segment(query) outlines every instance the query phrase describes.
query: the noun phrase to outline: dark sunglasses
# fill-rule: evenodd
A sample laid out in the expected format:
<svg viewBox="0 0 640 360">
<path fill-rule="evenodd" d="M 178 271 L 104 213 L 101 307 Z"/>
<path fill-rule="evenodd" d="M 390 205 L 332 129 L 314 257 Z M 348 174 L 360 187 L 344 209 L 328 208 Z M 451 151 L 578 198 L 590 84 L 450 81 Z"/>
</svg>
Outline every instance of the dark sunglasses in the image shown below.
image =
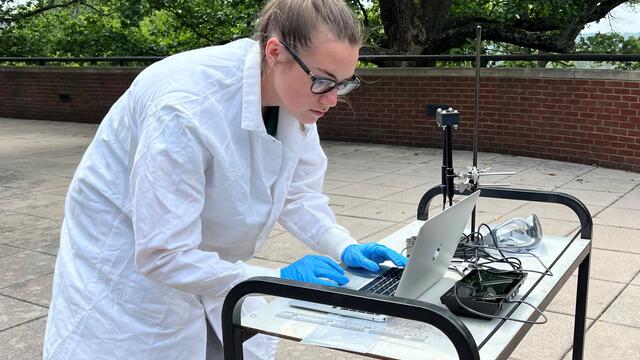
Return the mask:
<svg viewBox="0 0 640 360">
<path fill-rule="evenodd" d="M 283 41 L 279 40 L 280 43 L 286 48 L 293 58 L 307 75 L 309 76 L 312 82 L 310 89 L 313 94 L 324 94 L 329 92 L 336 88 L 337 90 L 337 95 L 342 96 L 347 94 L 359 87 L 361 83 L 360 79 L 355 75 L 350 79 L 339 83 L 331 79 L 318 77 L 314 75 L 295 52 Z"/>
</svg>

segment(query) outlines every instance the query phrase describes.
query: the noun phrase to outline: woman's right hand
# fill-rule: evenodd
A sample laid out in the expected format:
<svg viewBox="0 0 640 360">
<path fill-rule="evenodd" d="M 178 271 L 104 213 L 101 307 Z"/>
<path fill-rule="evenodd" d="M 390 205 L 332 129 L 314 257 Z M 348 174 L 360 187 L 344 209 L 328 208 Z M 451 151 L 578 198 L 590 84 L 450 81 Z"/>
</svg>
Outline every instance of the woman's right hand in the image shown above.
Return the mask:
<svg viewBox="0 0 640 360">
<path fill-rule="evenodd" d="M 344 274 L 344 270 L 333 260 L 329 257 L 317 255 L 306 255 L 300 259 L 281 269 L 281 278 L 329 286 L 345 285 L 350 280 Z"/>
</svg>

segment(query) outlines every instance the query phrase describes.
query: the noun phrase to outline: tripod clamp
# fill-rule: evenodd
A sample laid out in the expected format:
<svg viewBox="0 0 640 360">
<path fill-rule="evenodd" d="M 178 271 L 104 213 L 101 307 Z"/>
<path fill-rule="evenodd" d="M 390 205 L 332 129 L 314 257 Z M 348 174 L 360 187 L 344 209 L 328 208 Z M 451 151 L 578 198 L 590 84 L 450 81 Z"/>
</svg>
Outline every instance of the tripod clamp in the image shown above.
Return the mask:
<svg viewBox="0 0 640 360">
<path fill-rule="evenodd" d="M 443 196 L 443 210 L 446 206 L 448 198 L 449 204 L 451 207 L 455 189 L 454 178 L 458 176 L 455 173 L 453 167 L 453 134 L 452 130 L 457 128 L 459 124 L 459 112 L 451 108 L 444 110 L 439 107 L 436 111 L 436 119 L 438 126 L 442 128 L 443 132 L 443 157 L 441 169 L 441 192 Z"/>
<path fill-rule="evenodd" d="M 468 166 L 466 172 L 457 174 L 453 167 L 453 130 L 457 129 L 459 125 L 460 115 L 458 111 L 450 107 L 444 110 L 439 107 L 436 111 L 436 117 L 437 125 L 443 129 L 443 158 L 441 168 L 441 180 L 440 190 L 443 197 L 443 210 L 446 206 L 448 202 L 451 207 L 454 193 L 460 194 L 473 192 L 478 189 L 480 175 L 488 176 L 493 175 L 512 175 L 516 172 L 495 172 L 491 173 L 487 172 L 490 168 L 480 170 L 475 166 Z M 509 186 L 509 184 L 492 184 L 489 186 Z M 460 179 L 457 183 L 454 179 Z"/>
</svg>

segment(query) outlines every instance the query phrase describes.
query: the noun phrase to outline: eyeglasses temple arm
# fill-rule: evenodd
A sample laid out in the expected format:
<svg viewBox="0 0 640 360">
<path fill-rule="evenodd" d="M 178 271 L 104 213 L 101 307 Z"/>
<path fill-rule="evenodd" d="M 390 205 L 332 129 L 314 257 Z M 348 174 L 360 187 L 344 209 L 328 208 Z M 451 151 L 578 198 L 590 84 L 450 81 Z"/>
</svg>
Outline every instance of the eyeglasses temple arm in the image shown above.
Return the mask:
<svg viewBox="0 0 640 360">
<path fill-rule="evenodd" d="M 304 63 L 298 56 L 283 40 L 279 40 L 279 41 L 288 51 L 294 59 L 309 76 L 311 73 L 310 69 Z"/>
</svg>

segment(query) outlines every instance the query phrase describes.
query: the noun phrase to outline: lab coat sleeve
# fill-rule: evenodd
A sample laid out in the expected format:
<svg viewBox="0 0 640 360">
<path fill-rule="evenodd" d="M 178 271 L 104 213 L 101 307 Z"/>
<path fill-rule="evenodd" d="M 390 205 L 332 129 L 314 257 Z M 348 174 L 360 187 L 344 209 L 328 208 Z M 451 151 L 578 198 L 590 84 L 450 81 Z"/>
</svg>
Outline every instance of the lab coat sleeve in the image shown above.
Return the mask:
<svg viewBox="0 0 640 360">
<path fill-rule="evenodd" d="M 195 295 L 223 296 L 237 283 L 253 276 L 279 276 L 279 271 L 249 265 L 240 261 L 233 263 L 220 259 L 217 253 L 203 251 L 197 248 L 201 242 L 201 214 L 204 204 L 205 177 L 204 172 L 209 154 L 200 141 L 197 128 L 189 123 L 178 109 L 165 106 L 146 121 L 148 125 L 142 130 L 131 174 L 132 208 L 132 218 L 135 236 L 135 258 L 137 270 L 153 280 Z"/>
<path fill-rule="evenodd" d="M 342 253 L 347 246 L 357 243 L 345 228 L 336 223 L 336 219 L 328 204 L 329 200 L 322 192 L 324 177 L 327 166 L 327 158 L 321 148 L 316 127 L 310 125 L 308 137 L 293 175 L 292 182 L 289 188 L 283 211 L 279 219 L 280 224 L 288 231 L 315 251 L 328 255 L 339 262 Z"/>
</svg>

